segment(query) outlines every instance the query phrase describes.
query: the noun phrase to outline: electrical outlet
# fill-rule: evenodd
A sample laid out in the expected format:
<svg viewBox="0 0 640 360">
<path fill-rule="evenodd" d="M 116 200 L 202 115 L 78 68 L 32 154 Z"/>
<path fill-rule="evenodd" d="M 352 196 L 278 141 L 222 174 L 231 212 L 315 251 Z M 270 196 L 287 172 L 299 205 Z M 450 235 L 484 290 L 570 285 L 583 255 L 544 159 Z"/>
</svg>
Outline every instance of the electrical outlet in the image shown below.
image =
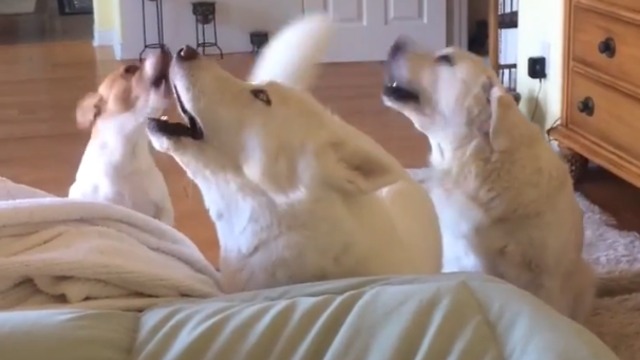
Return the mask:
<svg viewBox="0 0 640 360">
<path fill-rule="evenodd" d="M 529 77 L 533 79 L 537 79 L 541 80 L 547 78 L 546 69 L 547 69 L 546 64 L 546 58 L 541 56 L 532 57 L 528 58 L 527 71 Z"/>
</svg>

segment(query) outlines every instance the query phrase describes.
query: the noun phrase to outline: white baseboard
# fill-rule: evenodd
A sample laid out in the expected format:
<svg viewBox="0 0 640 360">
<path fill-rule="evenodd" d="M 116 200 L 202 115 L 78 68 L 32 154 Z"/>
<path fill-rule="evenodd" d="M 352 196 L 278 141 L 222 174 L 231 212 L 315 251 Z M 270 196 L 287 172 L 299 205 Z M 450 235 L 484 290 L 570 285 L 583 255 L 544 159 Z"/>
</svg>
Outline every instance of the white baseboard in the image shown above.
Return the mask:
<svg viewBox="0 0 640 360">
<path fill-rule="evenodd" d="M 115 36 L 115 32 L 112 30 L 94 30 L 93 46 L 113 46 L 114 44 Z"/>
<path fill-rule="evenodd" d="M 119 60 L 123 60 L 122 47 L 122 43 L 115 43 L 112 45 L 115 59 L 121 61 Z"/>
</svg>

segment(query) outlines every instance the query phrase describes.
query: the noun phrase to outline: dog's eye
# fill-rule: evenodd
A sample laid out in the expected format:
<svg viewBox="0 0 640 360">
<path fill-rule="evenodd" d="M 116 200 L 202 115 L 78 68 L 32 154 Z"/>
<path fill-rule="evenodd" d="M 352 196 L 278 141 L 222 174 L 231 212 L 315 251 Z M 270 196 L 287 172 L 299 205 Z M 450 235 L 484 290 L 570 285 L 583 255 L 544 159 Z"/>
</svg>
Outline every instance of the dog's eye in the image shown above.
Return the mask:
<svg viewBox="0 0 640 360">
<path fill-rule="evenodd" d="M 450 66 L 454 66 L 454 62 L 452 56 L 448 54 L 444 54 L 439 56 L 438 55 L 435 59 L 435 62 L 439 64 L 444 64 Z"/>
<path fill-rule="evenodd" d="M 140 67 L 137 65 L 128 65 L 124 67 L 123 72 L 124 74 L 128 75 L 132 75 L 139 71 Z"/>
<path fill-rule="evenodd" d="M 254 97 L 255 98 L 263 103 L 268 106 L 271 106 L 272 104 L 271 100 L 267 91 L 263 89 L 253 89 L 252 88 L 251 93 Z"/>
</svg>

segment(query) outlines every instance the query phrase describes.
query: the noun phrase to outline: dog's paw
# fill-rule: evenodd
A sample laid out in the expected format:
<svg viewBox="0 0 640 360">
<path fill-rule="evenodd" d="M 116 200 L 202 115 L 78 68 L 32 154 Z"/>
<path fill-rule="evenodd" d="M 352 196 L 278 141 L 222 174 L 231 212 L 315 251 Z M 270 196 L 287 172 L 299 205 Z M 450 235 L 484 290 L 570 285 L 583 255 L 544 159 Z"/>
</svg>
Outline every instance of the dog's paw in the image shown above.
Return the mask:
<svg viewBox="0 0 640 360">
<path fill-rule="evenodd" d="M 491 87 L 491 88 L 488 94 L 489 100 L 490 102 L 496 101 L 502 97 L 503 96 L 505 96 L 510 95 L 507 90 L 502 84 L 496 84 Z"/>
<path fill-rule="evenodd" d="M 495 105 L 502 106 L 509 105 L 513 104 L 517 106 L 518 104 L 514 97 L 512 92 L 506 88 L 501 84 L 496 84 L 489 93 L 488 99 L 490 103 Z"/>
</svg>

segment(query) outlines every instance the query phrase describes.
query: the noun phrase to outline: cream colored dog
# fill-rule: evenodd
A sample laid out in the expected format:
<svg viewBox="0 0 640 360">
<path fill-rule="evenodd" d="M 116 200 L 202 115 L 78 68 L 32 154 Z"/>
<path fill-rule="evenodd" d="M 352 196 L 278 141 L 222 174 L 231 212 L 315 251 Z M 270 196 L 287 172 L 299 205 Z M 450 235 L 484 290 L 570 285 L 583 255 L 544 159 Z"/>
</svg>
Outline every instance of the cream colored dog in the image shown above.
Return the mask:
<svg viewBox="0 0 640 360">
<path fill-rule="evenodd" d="M 444 258 L 443 271 L 481 271 L 504 279 L 532 293 L 562 313 L 580 322 L 589 311 L 594 293 L 594 274 L 582 256 L 583 242 L 583 213 L 576 200 L 567 167 L 548 145 L 539 128 L 525 118 L 510 95 L 501 87 L 495 73 L 485 66 L 481 58 L 465 51 L 448 48 L 434 54 L 417 50 L 406 39 L 399 39 L 392 47 L 385 65 L 387 81 L 383 94 L 383 101 L 409 118 L 420 131 L 427 135 L 432 145 L 431 164 L 428 183 L 441 223 Z"/>
<path fill-rule="evenodd" d="M 437 217 L 430 198 L 421 186 L 411 179 L 400 164 L 371 139 L 343 121 L 319 103 L 306 91 L 315 77 L 317 63 L 323 55 L 333 26 L 322 14 L 295 20 L 275 36 L 263 51 L 247 82 L 235 78 L 213 62 L 200 57 L 193 48 L 185 47 L 174 56 L 170 74 L 179 107 L 188 124 L 152 120 L 149 124 L 149 133 L 155 148 L 172 155 L 199 186 L 210 215 L 216 224 L 221 245 L 220 265 L 226 291 L 252 290 L 297 283 L 356 276 L 402 274 L 427 274 L 439 272 L 441 265 L 441 243 Z"/>
<path fill-rule="evenodd" d="M 170 225 L 174 223 L 174 212 L 165 181 L 154 161 L 146 132 L 146 117 L 157 117 L 164 111 L 171 98 L 171 88 L 167 80 L 171 56 L 168 50 L 164 49 L 145 59 L 141 66 L 135 65 L 123 66 L 109 74 L 103 81 L 96 92 L 87 93 L 78 103 L 76 113 L 78 127 L 82 129 L 91 128 L 91 137 L 87 145 L 77 172 L 75 181 L 69 190 L 68 197 L 112 203 L 140 212 Z"/>
</svg>

